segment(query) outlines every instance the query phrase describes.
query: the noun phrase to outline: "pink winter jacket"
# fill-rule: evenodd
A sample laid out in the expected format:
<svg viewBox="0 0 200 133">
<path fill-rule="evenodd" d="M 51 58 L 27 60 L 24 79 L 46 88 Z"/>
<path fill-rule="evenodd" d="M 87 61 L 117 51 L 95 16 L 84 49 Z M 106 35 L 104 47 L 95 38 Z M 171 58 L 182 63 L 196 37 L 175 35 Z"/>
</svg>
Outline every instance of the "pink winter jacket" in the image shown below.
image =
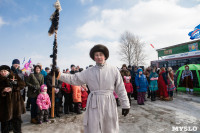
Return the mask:
<svg viewBox="0 0 200 133">
<path fill-rule="evenodd" d="M 37 102 L 36 102 L 38 106 L 41 110 L 45 109 L 49 109 L 51 106 L 51 102 L 48 94 L 46 93 L 47 94 L 41 93 L 40 93 L 37 98 Z"/>
</svg>

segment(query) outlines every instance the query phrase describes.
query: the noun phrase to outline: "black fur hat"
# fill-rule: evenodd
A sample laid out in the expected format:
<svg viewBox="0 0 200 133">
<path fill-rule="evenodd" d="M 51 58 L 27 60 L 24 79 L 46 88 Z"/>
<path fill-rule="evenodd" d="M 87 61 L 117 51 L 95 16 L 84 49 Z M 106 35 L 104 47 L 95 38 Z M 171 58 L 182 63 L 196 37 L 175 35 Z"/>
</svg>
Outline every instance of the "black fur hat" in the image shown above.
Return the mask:
<svg viewBox="0 0 200 133">
<path fill-rule="evenodd" d="M 90 56 L 94 61 L 94 53 L 96 52 L 100 52 L 104 53 L 106 60 L 108 59 L 109 55 L 109 51 L 107 47 L 101 44 L 98 44 L 94 46 L 90 51 Z"/>
<path fill-rule="evenodd" d="M 1 65 L 0 67 L 0 71 L 3 70 L 8 70 L 6 71 L 10 72 L 10 67 L 6 65 Z"/>
</svg>

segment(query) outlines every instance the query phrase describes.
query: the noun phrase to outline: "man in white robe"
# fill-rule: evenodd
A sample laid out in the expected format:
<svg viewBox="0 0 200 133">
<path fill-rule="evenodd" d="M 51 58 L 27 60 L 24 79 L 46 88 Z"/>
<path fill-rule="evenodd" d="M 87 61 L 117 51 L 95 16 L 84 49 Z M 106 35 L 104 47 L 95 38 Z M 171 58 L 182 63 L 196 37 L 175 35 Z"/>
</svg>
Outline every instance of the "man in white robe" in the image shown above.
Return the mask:
<svg viewBox="0 0 200 133">
<path fill-rule="evenodd" d="M 84 128 L 84 132 L 87 133 L 118 133 L 119 131 L 118 115 L 116 102 L 113 93 L 114 90 L 118 95 L 121 102 L 122 111 L 122 115 L 126 116 L 129 112 L 130 106 L 126 91 L 124 85 L 121 75 L 117 67 L 111 66 L 106 63 L 106 59 L 107 60 L 109 56 L 109 52 L 107 48 L 103 45 L 98 44 L 93 47 L 90 52 L 90 56 L 96 63 L 96 65 L 85 70 L 79 73 L 73 74 L 75 75 L 67 74 L 62 74 L 60 73 L 58 77 L 61 81 L 68 83 L 72 85 L 80 85 L 87 84 L 90 90 L 90 93 L 88 97 L 86 111 L 84 115 L 84 121 L 83 119 Z"/>
</svg>

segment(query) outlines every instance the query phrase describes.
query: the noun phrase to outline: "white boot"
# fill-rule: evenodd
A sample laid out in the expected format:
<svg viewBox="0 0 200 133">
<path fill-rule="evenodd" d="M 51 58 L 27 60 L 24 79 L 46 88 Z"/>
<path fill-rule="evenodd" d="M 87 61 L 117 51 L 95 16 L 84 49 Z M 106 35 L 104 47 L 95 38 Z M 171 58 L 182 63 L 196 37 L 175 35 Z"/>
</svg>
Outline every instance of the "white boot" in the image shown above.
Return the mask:
<svg viewBox="0 0 200 133">
<path fill-rule="evenodd" d="M 190 89 L 190 94 L 193 95 L 193 89 Z"/>
<path fill-rule="evenodd" d="M 186 94 L 189 94 L 189 88 L 186 88 Z"/>
</svg>

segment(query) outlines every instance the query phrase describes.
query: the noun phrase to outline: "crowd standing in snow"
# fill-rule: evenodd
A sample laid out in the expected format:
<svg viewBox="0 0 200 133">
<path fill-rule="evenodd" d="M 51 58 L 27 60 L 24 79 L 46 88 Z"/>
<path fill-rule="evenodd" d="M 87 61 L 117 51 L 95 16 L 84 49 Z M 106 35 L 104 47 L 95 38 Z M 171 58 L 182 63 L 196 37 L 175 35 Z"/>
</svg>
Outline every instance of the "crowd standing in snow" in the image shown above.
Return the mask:
<svg viewBox="0 0 200 133">
<path fill-rule="evenodd" d="M 61 117 L 66 114 L 70 114 L 74 115 L 83 113 L 85 111 L 88 118 L 84 118 L 85 130 L 89 131 L 95 131 L 86 126 L 90 124 L 90 113 L 96 114 L 97 112 L 88 112 L 86 109 L 88 108 L 87 101 L 89 98 L 92 109 L 101 105 L 97 105 L 102 96 L 107 95 L 112 101 L 112 96 L 116 101 L 116 105 L 119 106 L 121 105 L 124 109 L 122 113 L 126 116 L 128 112 L 129 105 L 127 105 L 127 100 L 131 106 L 132 98 L 137 101 L 138 105 L 145 105 L 145 102 L 149 97 L 153 103 L 157 99 L 168 101 L 173 100 L 173 93 L 176 88 L 174 73 L 171 67 L 167 68 L 161 67 L 163 68 L 149 67 L 144 70 L 144 69 L 137 66 L 126 66 L 126 64 L 122 65 L 121 69 L 113 68 L 106 64 L 98 64 L 95 66 L 90 65 L 85 72 L 81 67 L 72 64 L 70 70 L 68 69 L 62 71 L 64 75 L 55 79 L 55 117 Z M 18 59 L 14 59 L 11 67 L 4 65 L 0 66 L 0 103 L 1 109 L 0 113 L 1 131 L 2 133 L 6 133 L 12 130 L 15 132 L 21 132 L 21 115 L 30 110 L 31 117 L 30 122 L 34 124 L 41 124 L 44 122 L 48 122 L 51 117 L 52 93 L 52 71 L 47 66 L 44 71 L 41 62 L 33 66 L 31 74 L 24 74 L 20 69 L 20 62 Z M 183 73 L 182 78 L 188 91 L 193 91 L 191 81 L 193 77 L 187 66 L 186 69 Z M 108 58 L 107 52 L 105 46 L 99 45 L 90 50 L 90 56 L 95 62 L 96 53 L 105 55 L 106 59 Z M 92 74 L 102 72 L 102 75 L 108 77 L 98 77 L 104 79 L 96 79 L 101 81 L 100 89 L 104 91 L 95 90 L 94 86 L 97 84 Z M 127 99 L 121 94 L 119 97 L 116 91 L 123 91 L 124 87 L 127 93 Z M 114 122 L 118 121 L 118 117 L 113 121 L 109 121 L 114 124 L 110 127 L 115 126 L 117 132 L 119 127 Z M 106 90 L 106 83 L 103 87 L 103 81 L 110 84 L 111 90 Z M 111 84 L 115 81 L 114 85 L 123 90 L 113 89 Z M 109 109 L 116 114 L 115 105 L 112 105 L 113 109 Z M 100 122 L 101 126 L 105 126 L 106 125 Z M 118 74 L 117 78 L 113 76 Z M 94 97 L 96 101 L 91 101 L 90 99 L 94 100 Z M 108 131 L 106 126 L 104 130 Z M 113 75 L 108 78 L 109 75 L 107 74 Z M 105 101 L 101 102 L 105 104 L 111 103 L 104 103 Z M 26 112 L 25 109 L 25 102 L 26 104 Z"/>
<path fill-rule="evenodd" d="M 156 101 L 156 99 L 167 101 L 169 101 L 173 100 L 173 93 L 176 88 L 174 80 L 175 76 L 173 71 L 171 67 L 168 67 L 166 72 L 166 70 L 165 67 L 159 68 L 155 67 L 149 67 L 145 69 L 145 72 L 142 68 L 135 66 L 130 66 L 129 64 L 128 69 L 125 63 L 122 65 L 122 69 L 120 70 L 122 77 L 125 77 L 125 79 L 129 79 L 130 83 L 132 83 L 132 85 L 127 86 L 127 80 L 124 80 L 124 82 L 127 92 L 128 97 L 130 97 L 130 92 L 132 97 L 133 96 L 135 100 L 137 100 L 138 105 L 144 105 L 144 103 L 146 100 L 146 98 L 150 98 L 152 102 L 153 101 Z M 188 72 L 188 73 L 192 74 L 189 72 Z M 132 89 L 133 86 L 133 91 Z"/>
</svg>

